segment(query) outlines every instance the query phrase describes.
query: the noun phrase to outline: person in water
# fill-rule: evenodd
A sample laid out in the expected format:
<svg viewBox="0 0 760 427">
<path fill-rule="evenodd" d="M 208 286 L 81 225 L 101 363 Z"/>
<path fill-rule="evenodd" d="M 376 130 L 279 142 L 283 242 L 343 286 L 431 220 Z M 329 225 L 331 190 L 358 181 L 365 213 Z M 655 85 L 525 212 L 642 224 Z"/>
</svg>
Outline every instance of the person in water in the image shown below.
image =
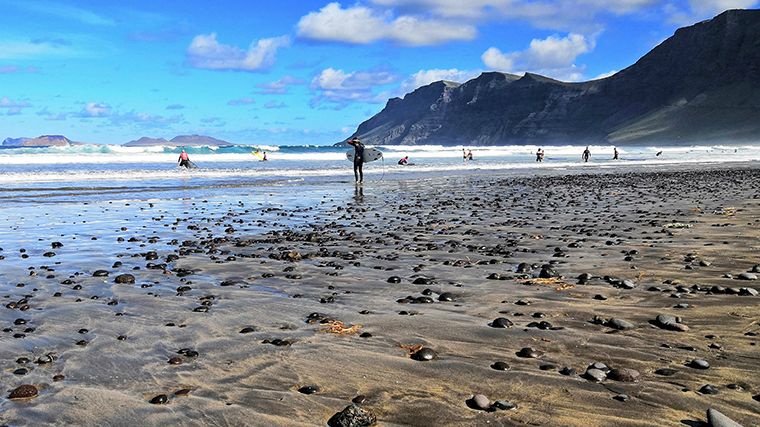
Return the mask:
<svg viewBox="0 0 760 427">
<path fill-rule="evenodd" d="M 263 156 L 262 161 L 266 161 L 268 160 L 266 152 L 263 152 Z"/>
<path fill-rule="evenodd" d="M 462 149 L 463 157 L 463 161 L 465 161 L 465 163 L 468 159 L 467 154 L 464 148 Z"/>
<path fill-rule="evenodd" d="M 190 163 L 189 156 L 185 150 L 183 149 L 180 154 L 178 160 L 179 166 L 182 167 L 190 168 Z"/>
<path fill-rule="evenodd" d="M 473 160 L 473 155 L 471 150 L 468 150 L 466 157 L 467 157 L 467 160 Z"/>
<path fill-rule="evenodd" d="M 587 146 L 582 155 L 582 158 L 584 162 L 588 162 L 590 158 L 591 154 L 588 146 Z"/>
<path fill-rule="evenodd" d="M 408 163 L 408 156 L 405 156 L 398 161 L 398 165 L 407 165 Z"/>
<path fill-rule="evenodd" d="M 536 153 L 536 162 L 543 162 L 544 156 L 544 150 L 541 148 L 539 148 Z"/>
<path fill-rule="evenodd" d="M 619 155 L 618 151 L 616 147 L 614 147 L 613 150 L 614 150 L 613 155 L 613 160 L 617 160 L 619 159 Z"/>
<path fill-rule="evenodd" d="M 353 165 L 356 183 L 359 184 L 363 182 L 363 165 L 364 161 L 363 158 L 365 147 L 358 138 L 354 137 L 347 143 L 355 148 Z"/>
</svg>

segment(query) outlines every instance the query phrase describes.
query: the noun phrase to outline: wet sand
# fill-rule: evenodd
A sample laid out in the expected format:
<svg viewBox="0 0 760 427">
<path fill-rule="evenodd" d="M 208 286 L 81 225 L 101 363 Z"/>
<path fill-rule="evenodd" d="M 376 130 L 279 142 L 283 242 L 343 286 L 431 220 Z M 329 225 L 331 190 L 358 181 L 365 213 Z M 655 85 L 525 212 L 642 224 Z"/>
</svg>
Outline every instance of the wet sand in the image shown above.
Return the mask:
<svg viewBox="0 0 760 427">
<path fill-rule="evenodd" d="M 754 295 L 760 284 L 751 278 L 760 274 L 760 167 L 725 169 L 532 176 L 467 176 L 306 188 L 306 200 L 293 191 L 281 204 L 256 204 L 254 199 L 213 198 L 174 205 L 159 201 L 101 202 L 83 207 L 57 234 L 55 217 L 35 234 L 23 225 L 44 217 L 43 210 L 2 224 L 5 233 L 23 229 L 24 237 L 0 250 L 0 325 L 0 425 L 76 424 L 81 425 L 322 425 L 361 395 L 361 408 L 374 415 L 379 425 L 482 425 L 593 426 L 700 425 L 711 406 L 746 426 L 760 425 L 760 297 Z M 35 385 L 37 397 L 7 399 L 22 384 Z M 658 315 L 681 316 L 682 324 L 668 326 L 655 321 Z M 430 348 L 432 360 L 414 360 L 414 351 Z M 488 398 L 486 411 L 470 400 L 477 393 Z M 597 382 L 587 368 L 596 361 L 603 375 Z M 628 321 L 633 329 L 615 329 L 613 318 Z"/>
</svg>

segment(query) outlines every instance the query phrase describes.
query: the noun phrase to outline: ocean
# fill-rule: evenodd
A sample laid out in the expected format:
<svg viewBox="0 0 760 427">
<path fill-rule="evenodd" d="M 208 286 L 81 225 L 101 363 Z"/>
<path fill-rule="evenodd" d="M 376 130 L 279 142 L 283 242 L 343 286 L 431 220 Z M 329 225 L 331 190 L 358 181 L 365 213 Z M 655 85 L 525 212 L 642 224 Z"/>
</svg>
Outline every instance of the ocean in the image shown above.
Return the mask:
<svg viewBox="0 0 760 427">
<path fill-rule="evenodd" d="M 64 147 L 28 148 L 8 148 L 0 150 L 0 184 L 4 198 L 50 195 L 57 189 L 68 191 L 85 190 L 90 193 L 110 189 L 147 189 L 162 191 L 191 186 L 201 188 L 223 186 L 297 185 L 306 181 L 311 183 L 353 181 L 351 163 L 346 160 L 346 149 L 329 146 L 259 146 L 267 153 L 269 161 L 261 162 L 252 154 L 253 146 L 239 145 L 227 147 L 191 147 L 186 149 L 198 169 L 188 170 L 176 167 L 178 154 L 183 147 L 166 146 L 146 147 L 126 147 L 114 145 L 81 145 Z M 429 175 L 480 173 L 495 171 L 514 171 L 530 175 L 533 171 L 550 169 L 611 168 L 643 167 L 660 165 L 741 162 L 760 160 L 760 145 L 726 145 L 670 147 L 647 146 L 618 148 L 621 160 L 612 160 L 613 146 L 590 146 L 592 157 L 589 163 L 581 162 L 581 153 L 585 147 L 574 145 L 543 147 L 546 153 L 545 162 L 535 163 L 536 146 L 452 147 L 436 146 L 377 146 L 384 154 L 383 160 L 365 165 L 366 181 L 406 178 Z M 473 149 L 474 162 L 462 162 L 462 148 Z M 397 160 L 407 155 L 412 166 L 398 166 Z"/>
</svg>

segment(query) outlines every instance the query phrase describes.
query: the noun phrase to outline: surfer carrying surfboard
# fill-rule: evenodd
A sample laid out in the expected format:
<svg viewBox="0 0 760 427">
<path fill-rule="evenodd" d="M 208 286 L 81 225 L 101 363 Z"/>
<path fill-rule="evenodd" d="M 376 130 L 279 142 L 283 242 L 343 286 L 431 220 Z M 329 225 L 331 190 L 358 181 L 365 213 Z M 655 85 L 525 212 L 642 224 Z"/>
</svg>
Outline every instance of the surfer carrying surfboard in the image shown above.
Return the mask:
<svg viewBox="0 0 760 427">
<path fill-rule="evenodd" d="M 189 156 L 185 150 L 183 149 L 180 154 L 178 160 L 179 166 L 181 167 L 185 167 L 189 169 L 191 167 L 190 165 Z"/>
<path fill-rule="evenodd" d="M 350 145 L 354 147 L 354 152 L 353 165 L 356 183 L 359 184 L 363 182 L 363 171 L 364 155 L 365 147 L 357 137 L 353 137 L 348 143 Z"/>
</svg>

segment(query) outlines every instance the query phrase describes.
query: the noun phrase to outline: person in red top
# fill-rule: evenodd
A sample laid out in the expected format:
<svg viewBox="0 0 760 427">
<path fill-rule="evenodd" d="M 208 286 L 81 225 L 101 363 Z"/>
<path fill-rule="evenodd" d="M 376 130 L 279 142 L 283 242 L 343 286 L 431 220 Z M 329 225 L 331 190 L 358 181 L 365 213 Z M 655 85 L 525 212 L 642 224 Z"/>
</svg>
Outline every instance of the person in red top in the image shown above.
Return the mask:
<svg viewBox="0 0 760 427">
<path fill-rule="evenodd" d="M 183 167 L 190 168 L 190 165 L 189 156 L 185 150 L 183 149 L 179 156 L 178 162 L 180 167 L 185 166 Z"/>
</svg>

